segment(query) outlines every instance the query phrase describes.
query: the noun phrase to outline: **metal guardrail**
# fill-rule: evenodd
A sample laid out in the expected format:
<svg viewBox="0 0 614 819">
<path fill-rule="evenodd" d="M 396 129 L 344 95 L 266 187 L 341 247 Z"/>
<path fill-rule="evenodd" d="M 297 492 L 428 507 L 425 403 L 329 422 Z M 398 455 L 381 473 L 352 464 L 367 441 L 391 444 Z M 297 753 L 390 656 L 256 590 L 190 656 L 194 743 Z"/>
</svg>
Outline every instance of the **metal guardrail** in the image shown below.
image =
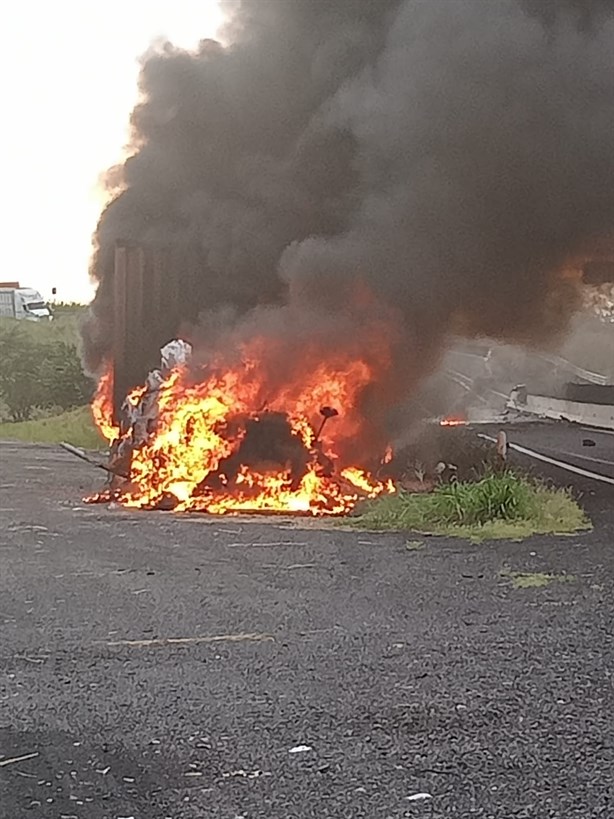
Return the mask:
<svg viewBox="0 0 614 819">
<path fill-rule="evenodd" d="M 585 381 L 591 383 L 602 386 L 609 383 L 608 377 L 600 373 L 583 368 L 560 356 L 537 353 L 536 355 L 542 360 L 555 366 L 566 370 Z M 486 360 L 486 357 L 478 352 L 459 350 L 449 350 L 450 354 L 463 357 Z"/>
<path fill-rule="evenodd" d="M 464 389 L 468 392 L 473 392 L 478 399 L 487 404 L 486 398 L 475 390 L 475 379 L 455 370 L 448 370 L 450 369 L 444 371 L 444 375 Z M 488 386 L 482 385 L 481 389 L 506 401 L 509 397 L 508 395 Z"/>
<path fill-rule="evenodd" d="M 608 385 L 608 379 L 605 375 L 591 371 L 573 364 L 573 363 L 559 356 L 549 356 L 539 353 L 539 357 L 551 364 L 566 369 L 587 382 L 602 386 Z"/>
</svg>

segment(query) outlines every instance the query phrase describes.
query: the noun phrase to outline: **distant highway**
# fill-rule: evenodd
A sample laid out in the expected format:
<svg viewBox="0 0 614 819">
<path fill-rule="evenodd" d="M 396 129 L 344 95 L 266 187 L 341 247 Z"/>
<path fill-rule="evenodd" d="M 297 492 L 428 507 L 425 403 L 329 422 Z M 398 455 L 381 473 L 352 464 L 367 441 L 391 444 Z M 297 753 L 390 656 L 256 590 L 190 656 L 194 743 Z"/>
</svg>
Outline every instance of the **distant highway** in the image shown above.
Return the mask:
<svg viewBox="0 0 614 819">
<path fill-rule="evenodd" d="M 607 384 L 609 380 L 607 376 L 601 373 L 581 367 L 566 359 L 557 355 L 551 355 L 544 353 L 534 353 L 535 358 L 539 359 L 568 374 L 584 382 L 599 385 L 603 385 Z M 457 349 L 449 350 L 449 355 L 465 361 L 473 359 L 474 362 L 482 362 L 483 374 L 487 374 L 488 368 L 488 357 L 479 352 L 466 351 Z M 463 365 L 459 363 L 461 370 Z"/>
</svg>

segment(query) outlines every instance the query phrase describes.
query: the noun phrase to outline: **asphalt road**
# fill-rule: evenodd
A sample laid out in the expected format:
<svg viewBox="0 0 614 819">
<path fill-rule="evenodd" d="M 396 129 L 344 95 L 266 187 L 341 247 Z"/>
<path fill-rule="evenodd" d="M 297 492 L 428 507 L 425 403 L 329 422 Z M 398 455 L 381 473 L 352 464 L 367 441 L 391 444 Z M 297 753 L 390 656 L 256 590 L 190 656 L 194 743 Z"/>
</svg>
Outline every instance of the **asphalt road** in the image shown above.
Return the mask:
<svg viewBox="0 0 614 819">
<path fill-rule="evenodd" d="M 517 423 L 475 427 L 476 433 L 485 432 L 494 437 L 501 428 L 506 431 L 508 442 L 536 452 L 558 462 L 571 465 L 592 473 L 614 479 L 614 431 L 602 431 L 564 422 L 541 421 L 529 422 L 524 421 Z M 560 486 L 570 486 L 578 498 L 601 528 L 610 530 L 614 537 L 614 486 L 596 479 L 580 476 L 566 469 L 512 451 L 509 456 L 511 461 Z"/>
<path fill-rule="evenodd" d="M 541 452 L 555 459 L 573 464 L 583 469 L 614 478 L 614 431 L 602 431 L 564 422 L 539 422 L 512 425 L 508 433 L 509 440 Z"/>
<path fill-rule="evenodd" d="M 604 517 L 593 533 L 477 547 L 442 539 L 356 533 L 333 526 L 136 513 L 83 505 L 80 496 L 95 487 L 98 477 L 88 466 L 55 449 L 2 443 L 0 451 L 0 812 L 1 819 L 177 819 L 277 817 L 475 817 L 564 819 L 614 816 L 613 557 L 611 532 Z M 507 572 L 554 573 L 558 579 L 543 588 L 514 589 Z"/>
</svg>

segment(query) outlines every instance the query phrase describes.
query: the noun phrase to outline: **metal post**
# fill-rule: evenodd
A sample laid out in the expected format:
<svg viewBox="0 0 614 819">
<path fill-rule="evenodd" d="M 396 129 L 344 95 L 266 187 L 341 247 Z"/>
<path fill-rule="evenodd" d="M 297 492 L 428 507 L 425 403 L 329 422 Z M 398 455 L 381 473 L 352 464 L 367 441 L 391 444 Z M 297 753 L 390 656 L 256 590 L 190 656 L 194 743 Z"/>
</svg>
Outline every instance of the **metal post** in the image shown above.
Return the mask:
<svg viewBox="0 0 614 819">
<path fill-rule="evenodd" d="M 126 247 L 118 243 L 115 248 L 113 292 L 113 330 L 114 334 L 113 345 L 113 405 L 114 423 L 119 423 L 120 409 L 125 396 L 123 369 L 126 356 L 126 327 L 127 323 L 126 310 L 126 275 L 127 271 L 126 256 Z"/>
</svg>

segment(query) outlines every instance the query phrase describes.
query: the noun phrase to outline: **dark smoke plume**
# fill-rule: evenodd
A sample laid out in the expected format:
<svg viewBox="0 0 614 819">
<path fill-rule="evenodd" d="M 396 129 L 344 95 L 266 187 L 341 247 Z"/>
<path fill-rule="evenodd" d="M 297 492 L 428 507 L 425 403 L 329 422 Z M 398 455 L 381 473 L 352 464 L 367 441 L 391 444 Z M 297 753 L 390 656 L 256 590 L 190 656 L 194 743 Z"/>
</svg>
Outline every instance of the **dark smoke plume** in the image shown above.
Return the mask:
<svg viewBox="0 0 614 819">
<path fill-rule="evenodd" d="M 607 0 L 259 0 L 226 0 L 228 46 L 205 40 L 194 54 L 165 45 L 145 57 L 140 78 L 141 101 L 132 114 L 133 156 L 108 174 L 109 186 L 119 191 L 98 222 L 92 272 L 99 285 L 85 333 L 88 366 L 95 371 L 108 354 L 112 336 L 111 296 L 114 244 L 119 239 L 198 247 L 201 257 L 196 308 L 229 310 L 237 317 L 257 309 L 269 322 L 274 304 L 315 315 L 343 313 L 357 293 L 367 292 L 385 309 L 395 309 L 406 340 L 397 362 L 397 380 L 413 380 L 431 366 L 452 332 L 530 344 L 545 342 L 562 334 L 579 302 L 578 278 L 567 273 L 614 224 L 614 71 L 614 12 Z M 268 326 L 293 326 L 283 319 Z"/>
</svg>

